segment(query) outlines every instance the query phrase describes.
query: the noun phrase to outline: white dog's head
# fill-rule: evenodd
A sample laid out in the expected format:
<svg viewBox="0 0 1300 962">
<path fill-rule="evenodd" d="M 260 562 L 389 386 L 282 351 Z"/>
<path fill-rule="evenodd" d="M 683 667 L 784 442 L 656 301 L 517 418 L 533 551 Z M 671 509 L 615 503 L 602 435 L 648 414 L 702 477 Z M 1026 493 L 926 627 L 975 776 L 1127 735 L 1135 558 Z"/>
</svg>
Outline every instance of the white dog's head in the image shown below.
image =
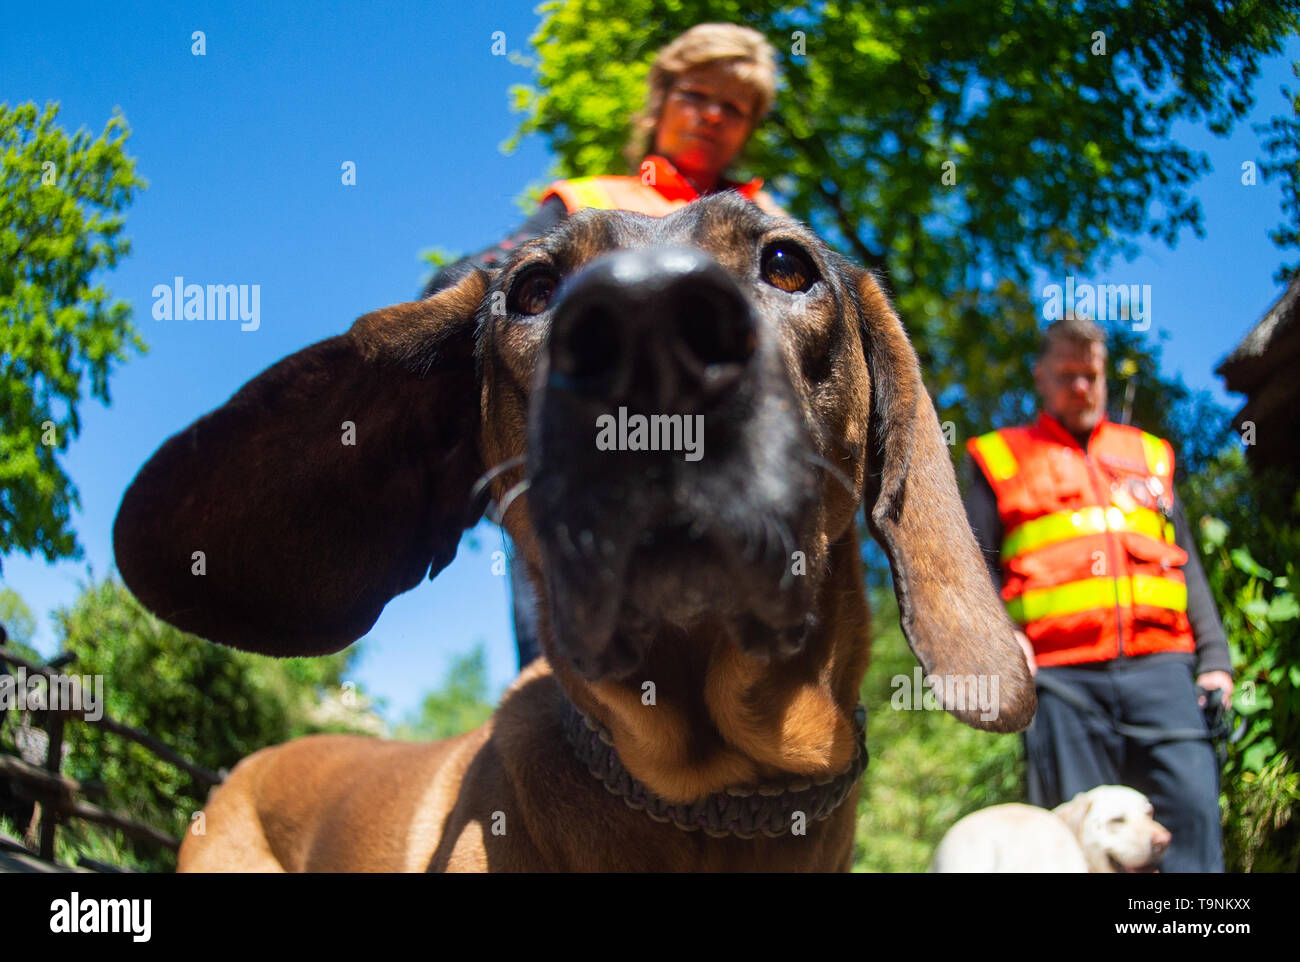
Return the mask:
<svg viewBox="0 0 1300 962">
<path fill-rule="evenodd" d="M 1070 801 L 1052 811 L 1071 828 L 1080 844 L 1091 873 L 1154 872 L 1167 850 L 1171 837 L 1170 832 L 1153 819 L 1153 806 L 1143 794 L 1127 786 L 1102 786 L 1077 795 Z"/>
</svg>

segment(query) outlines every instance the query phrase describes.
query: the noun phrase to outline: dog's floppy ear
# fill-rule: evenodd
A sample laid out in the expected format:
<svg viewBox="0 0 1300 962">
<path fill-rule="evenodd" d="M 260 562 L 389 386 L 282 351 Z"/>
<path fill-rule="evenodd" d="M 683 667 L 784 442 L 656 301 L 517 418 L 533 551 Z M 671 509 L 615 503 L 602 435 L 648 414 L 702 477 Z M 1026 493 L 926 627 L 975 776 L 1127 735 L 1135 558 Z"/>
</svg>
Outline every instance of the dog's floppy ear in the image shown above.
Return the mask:
<svg viewBox="0 0 1300 962">
<path fill-rule="evenodd" d="M 945 679 L 944 689 L 935 691 L 952 714 L 973 727 L 1000 732 L 1024 730 L 1037 707 L 1033 683 L 1013 628 L 993 588 L 958 495 L 955 477 L 934 408 L 921 379 L 917 358 L 899 320 L 874 278 L 864 271 L 857 286 L 863 314 L 863 335 L 870 382 L 870 459 L 865 499 L 868 525 L 890 560 L 904 634 L 926 673 Z M 963 695 L 960 705 L 953 695 L 977 690 L 996 695 L 992 710 L 982 708 Z"/>
<path fill-rule="evenodd" d="M 1081 836 L 1085 819 L 1094 799 L 1090 792 L 1083 792 L 1075 795 L 1071 800 L 1052 809 L 1052 813 L 1062 820 L 1070 829 L 1077 839 Z"/>
<path fill-rule="evenodd" d="M 139 472 L 123 498 L 112 532 L 118 567 L 126 584 L 148 608 L 179 628 L 234 647 L 281 656 L 324 654 L 341 649 L 367 632 L 389 600 L 452 561 L 463 529 L 477 520 L 469 511 L 471 488 L 482 470 L 478 450 L 479 403 L 474 354 L 474 316 L 486 289 L 486 276 L 479 271 L 431 299 L 387 308 L 361 317 L 346 334 L 325 340 L 285 358 L 249 382 L 226 403 L 164 443 Z"/>
</svg>

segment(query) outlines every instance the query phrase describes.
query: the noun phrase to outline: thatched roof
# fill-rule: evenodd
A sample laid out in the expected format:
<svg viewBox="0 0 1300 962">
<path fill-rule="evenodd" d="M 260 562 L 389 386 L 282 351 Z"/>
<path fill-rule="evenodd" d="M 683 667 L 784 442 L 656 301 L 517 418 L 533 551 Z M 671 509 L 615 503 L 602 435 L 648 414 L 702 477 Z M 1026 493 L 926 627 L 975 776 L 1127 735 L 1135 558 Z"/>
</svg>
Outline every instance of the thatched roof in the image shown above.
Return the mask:
<svg viewBox="0 0 1300 962">
<path fill-rule="evenodd" d="M 1300 274 L 1296 275 L 1286 289 L 1237 347 L 1216 369 L 1228 390 L 1246 394 L 1249 400 L 1233 421 L 1238 431 L 1248 422 L 1253 422 L 1255 443 L 1246 450 L 1253 464 L 1286 467 L 1300 474 L 1300 446 L 1296 443 L 1300 433 Z"/>
<path fill-rule="evenodd" d="M 1249 394 L 1287 361 L 1296 362 L 1295 351 L 1300 348 L 1300 338 L 1294 337 L 1300 330 L 1300 274 L 1296 275 L 1288 287 L 1231 354 L 1221 363 L 1215 372 L 1224 377 L 1226 388 L 1231 391 Z M 1292 351 L 1285 357 L 1277 350 L 1285 346 L 1284 342 L 1289 342 Z"/>
</svg>

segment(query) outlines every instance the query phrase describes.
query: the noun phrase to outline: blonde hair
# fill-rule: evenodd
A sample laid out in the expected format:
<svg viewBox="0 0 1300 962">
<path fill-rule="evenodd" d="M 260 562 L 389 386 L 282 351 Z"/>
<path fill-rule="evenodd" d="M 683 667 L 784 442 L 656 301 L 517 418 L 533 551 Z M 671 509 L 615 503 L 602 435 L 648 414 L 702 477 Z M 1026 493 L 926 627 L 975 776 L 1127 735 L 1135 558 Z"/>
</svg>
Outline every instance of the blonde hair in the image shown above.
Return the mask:
<svg viewBox="0 0 1300 962">
<path fill-rule="evenodd" d="M 659 118 L 669 90 L 681 74 L 694 68 L 717 62 L 723 62 L 737 79 L 754 90 L 754 106 L 750 119 L 755 123 L 769 111 L 775 98 L 777 70 L 773 48 L 758 30 L 733 24 L 707 23 L 689 29 L 659 51 L 649 73 L 646 106 L 633 118 L 631 138 L 624 154 L 634 171 L 653 147 Z"/>
</svg>

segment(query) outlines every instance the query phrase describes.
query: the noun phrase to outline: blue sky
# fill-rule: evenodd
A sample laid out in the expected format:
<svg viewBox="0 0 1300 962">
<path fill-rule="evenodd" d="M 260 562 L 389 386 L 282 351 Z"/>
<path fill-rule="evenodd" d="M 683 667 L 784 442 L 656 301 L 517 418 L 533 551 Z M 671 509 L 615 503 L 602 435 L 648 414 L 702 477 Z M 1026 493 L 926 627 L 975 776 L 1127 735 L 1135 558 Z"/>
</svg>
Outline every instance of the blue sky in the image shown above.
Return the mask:
<svg viewBox="0 0 1300 962">
<path fill-rule="evenodd" d="M 551 163 L 544 143 L 533 137 L 509 157 L 498 149 L 520 122 L 509 110 L 507 88 L 531 80 L 528 69 L 491 53 L 493 31 L 503 31 L 508 49 L 523 52 L 538 19 L 529 3 L 315 3 L 266 5 L 93 3 L 8 5 L 0 38 L 0 102 L 61 101 L 60 124 L 99 132 L 119 104 L 133 131 L 128 148 L 150 186 L 127 211 L 133 254 L 103 280 L 115 296 L 130 301 L 150 351 L 121 367 L 110 380 L 113 404 L 82 403 L 83 431 L 64 461 L 83 498 L 74 523 L 86 551 L 85 560 L 51 565 L 19 555 L 5 558 L 4 583 L 20 593 L 38 616 L 37 647 L 49 654 L 55 647 L 46 612 L 72 601 L 89 566 L 98 577 L 112 567 L 111 522 L 129 480 L 163 440 L 227 399 L 244 382 L 286 354 L 344 330 L 360 313 L 417 295 L 424 272 L 417 252 L 435 246 L 464 252 L 489 245 L 523 218 L 514 200 L 527 185 L 544 180 Z M 1152 333 L 1166 336 L 1163 366 L 1235 409 L 1242 399 L 1226 395 L 1212 370 L 1280 292 L 1270 278 L 1283 257 L 1265 236 L 1281 219 L 1277 185 L 1242 186 L 1241 163 L 1262 160 L 1260 138 L 1244 123 L 1223 140 L 1185 124 L 1179 136 L 1209 154 L 1214 169 L 1195 188 L 1205 213 L 1206 239 L 1185 232 L 1175 249 L 1144 242 L 1142 255 L 1088 281 L 1151 285 Z M 494 695 L 516 672 L 505 579 L 490 570 L 501 536 L 486 524 L 478 529 L 479 551 L 463 545 L 456 561 L 435 580 L 393 600 L 369 636 L 356 678 L 400 715 L 443 677 L 454 656 L 485 641 Z M 196 284 L 260 284 L 262 321 L 257 332 L 242 332 L 237 321 L 155 321 L 151 289 L 179 275 Z M 1257 82 L 1254 122 L 1290 110 L 1279 91 L 1300 48 L 1294 39 Z M 341 185 L 343 162 L 356 162 L 357 186 Z M 206 56 L 190 54 L 194 30 L 206 33 Z"/>
</svg>

